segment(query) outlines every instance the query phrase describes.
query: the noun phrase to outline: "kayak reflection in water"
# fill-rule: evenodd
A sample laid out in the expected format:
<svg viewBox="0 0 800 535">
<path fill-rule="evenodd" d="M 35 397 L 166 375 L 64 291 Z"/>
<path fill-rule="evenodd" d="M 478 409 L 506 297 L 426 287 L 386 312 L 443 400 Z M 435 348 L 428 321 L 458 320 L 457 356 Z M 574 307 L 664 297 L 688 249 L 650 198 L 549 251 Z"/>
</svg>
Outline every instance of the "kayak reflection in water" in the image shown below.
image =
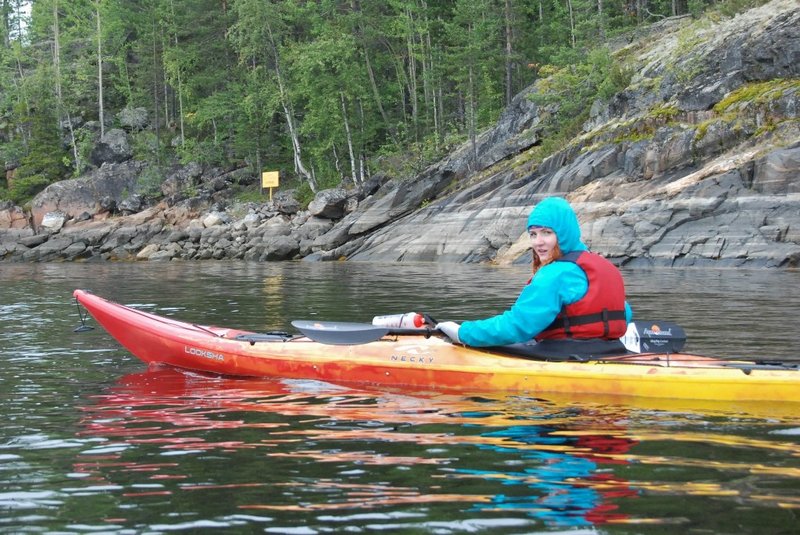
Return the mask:
<svg viewBox="0 0 800 535">
<path fill-rule="evenodd" d="M 628 324 L 632 318 L 632 311 L 626 300 L 622 275 L 613 264 L 599 255 L 590 252 L 581 239 L 581 232 L 576 213 L 565 199 L 551 196 L 538 203 L 529 215 L 527 228 L 531 238 L 533 266 L 533 276 L 510 309 L 490 318 L 462 323 L 442 322 L 436 327 L 454 342 L 477 347 L 485 347 L 524 343 L 530 347 L 533 339 L 542 355 L 583 355 L 625 353 L 625 348 L 619 340 L 625 333 Z"/>
</svg>

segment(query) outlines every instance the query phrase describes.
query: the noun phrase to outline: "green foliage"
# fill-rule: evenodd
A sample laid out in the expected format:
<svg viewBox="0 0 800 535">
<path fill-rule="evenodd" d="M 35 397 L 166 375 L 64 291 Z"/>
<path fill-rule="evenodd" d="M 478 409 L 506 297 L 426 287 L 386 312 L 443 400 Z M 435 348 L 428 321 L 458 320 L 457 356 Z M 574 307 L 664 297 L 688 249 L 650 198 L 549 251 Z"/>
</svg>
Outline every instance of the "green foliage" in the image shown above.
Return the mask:
<svg viewBox="0 0 800 535">
<path fill-rule="evenodd" d="M 81 128 L 75 130 L 76 143 L 76 147 L 81 164 L 79 167 L 70 157 L 69 164 L 73 166 L 73 175 L 77 176 L 83 173 L 88 168 L 91 152 L 98 138 L 97 134 L 87 129 Z"/>
<path fill-rule="evenodd" d="M 145 168 L 138 176 L 135 193 L 137 193 L 147 197 L 159 197 L 161 194 L 161 186 L 164 181 L 164 173 L 160 168 L 154 165 L 152 165 Z"/>
<path fill-rule="evenodd" d="M 542 107 L 555 110 L 554 115 L 547 128 L 547 134 L 539 150 L 544 155 L 561 148 L 581 130 L 583 124 L 588 118 L 590 109 L 595 100 L 605 101 L 628 85 L 632 74 L 630 69 L 614 60 L 608 49 L 601 48 L 593 50 L 583 59 L 565 67 L 545 66 L 539 72 L 548 77 L 540 82 L 540 91 L 533 95 L 533 100 Z"/>
<path fill-rule="evenodd" d="M 800 94 L 800 80 L 796 79 L 777 79 L 772 81 L 752 83 L 747 84 L 732 92 L 714 106 L 714 111 L 718 113 L 724 113 L 736 105 L 752 103 L 758 105 L 768 103 L 783 96 L 787 91 L 793 91 Z"/>
<path fill-rule="evenodd" d="M 224 154 L 223 147 L 212 140 L 201 140 L 190 138 L 182 145 L 177 147 L 176 151 L 179 161 L 184 164 L 195 162 L 204 165 L 216 165 L 224 162 Z"/>
<path fill-rule="evenodd" d="M 47 187 L 51 182 L 49 178 L 40 174 L 35 174 L 14 179 L 11 187 L 6 190 L 5 197 L 18 205 L 23 205 L 32 199 L 38 193 Z"/>
<path fill-rule="evenodd" d="M 732 17 L 744 11 L 760 6 L 769 2 L 771 0 L 725 0 L 720 2 L 712 4 L 711 9 L 723 17 Z M 699 15 L 708 3 L 701 0 L 692 0 L 689 5 L 690 12 L 695 15 Z"/>
<path fill-rule="evenodd" d="M 21 138 L 17 137 L 4 143 L 0 143 L 0 161 L 6 162 L 14 164 L 18 164 L 21 159 L 25 154 L 27 150 Z"/>
<path fill-rule="evenodd" d="M 375 162 L 376 167 L 386 175 L 402 179 L 408 179 L 419 174 L 432 164 L 446 155 L 448 151 L 466 141 L 466 135 L 458 132 L 452 132 L 442 138 L 435 134 L 427 136 L 418 143 L 409 143 L 399 147 L 387 145 L 376 155 Z"/>
<path fill-rule="evenodd" d="M 649 116 L 663 123 L 666 123 L 673 120 L 679 115 L 680 111 L 675 105 L 661 105 L 651 110 Z"/>
<path fill-rule="evenodd" d="M 64 162 L 68 157 L 57 135 L 55 121 L 46 121 L 49 117 L 35 114 L 32 118 L 34 124 L 32 130 L 33 137 L 28 143 L 27 153 L 20 159 L 20 165 L 16 171 L 16 176 L 21 179 L 29 177 L 39 177 L 34 183 L 46 185 L 66 178 L 67 170 Z M 25 188 L 35 194 L 30 188 Z"/>
<path fill-rule="evenodd" d="M 59 126 L 69 118 L 97 122 L 102 107 L 107 123 L 124 107 L 145 107 L 150 115 L 151 129 L 133 134 L 134 156 L 159 169 L 175 158 L 212 165 L 248 162 L 253 167 L 294 170 L 301 179 L 300 163 L 314 174 L 321 188 L 349 178 L 364 165 L 374 171 L 387 161 L 398 176 L 413 176 L 443 154 L 453 142 L 471 139 L 496 121 L 509 97 L 539 78 L 547 78 L 541 104 L 555 113 L 541 151 L 562 146 L 579 130 L 594 100 L 605 101 L 630 82 L 631 71 L 602 46 L 613 36 L 666 17 L 713 8 L 722 17 L 760 3 L 764 0 L 605 2 L 601 4 L 587 0 L 555 1 L 527 0 L 388 0 L 384 2 L 220 0 L 35 0 L 28 25 L 18 24 L 0 55 L 0 153 L 6 161 L 20 162 L 22 177 L 38 175 L 51 182 L 69 176 L 63 162 L 70 162 L 73 174 L 84 171 L 73 158 L 86 162 L 94 139 L 79 129 L 75 143 Z M 22 2 L 7 3 L 9 23 L 23 19 Z M 691 47 L 699 34 L 681 34 L 681 47 Z M 680 74 L 689 75 L 697 65 L 682 65 Z"/>
<path fill-rule="evenodd" d="M 137 132 L 133 132 L 129 136 L 134 159 L 160 168 L 174 162 L 175 156 L 175 151 L 164 138 L 170 135 L 169 131 L 157 133 L 149 130 L 144 130 Z"/>
<path fill-rule="evenodd" d="M 254 186 L 252 187 L 239 188 L 236 192 L 234 196 L 235 201 L 241 203 L 263 203 L 268 197 L 269 193 L 262 192 L 260 186 Z"/>
<path fill-rule="evenodd" d="M 312 191 L 309 186 L 306 182 L 301 182 L 303 183 L 298 184 L 295 190 L 295 198 L 299 203 L 302 207 L 307 207 L 310 202 L 313 201 L 315 195 Z"/>
</svg>

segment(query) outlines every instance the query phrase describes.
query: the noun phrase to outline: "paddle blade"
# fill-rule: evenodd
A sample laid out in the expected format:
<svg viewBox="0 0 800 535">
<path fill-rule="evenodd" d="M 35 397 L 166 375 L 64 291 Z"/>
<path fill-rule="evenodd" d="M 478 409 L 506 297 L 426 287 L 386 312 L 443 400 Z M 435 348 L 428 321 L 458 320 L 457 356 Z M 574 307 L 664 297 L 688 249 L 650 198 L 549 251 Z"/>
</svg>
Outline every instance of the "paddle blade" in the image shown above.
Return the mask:
<svg viewBox="0 0 800 535">
<path fill-rule="evenodd" d="M 310 339 L 320 343 L 332 345 L 352 345 L 368 343 L 379 340 L 390 332 L 390 328 L 379 327 L 364 323 L 337 322 L 305 320 L 295 320 L 290 323 L 304 335 Z"/>
<path fill-rule="evenodd" d="M 684 329 L 680 326 L 672 322 L 639 320 L 628 325 L 628 329 L 625 335 L 621 340 L 628 350 L 637 353 L 679 353 L 686 343 L 686 335 Z"/>
</svg>

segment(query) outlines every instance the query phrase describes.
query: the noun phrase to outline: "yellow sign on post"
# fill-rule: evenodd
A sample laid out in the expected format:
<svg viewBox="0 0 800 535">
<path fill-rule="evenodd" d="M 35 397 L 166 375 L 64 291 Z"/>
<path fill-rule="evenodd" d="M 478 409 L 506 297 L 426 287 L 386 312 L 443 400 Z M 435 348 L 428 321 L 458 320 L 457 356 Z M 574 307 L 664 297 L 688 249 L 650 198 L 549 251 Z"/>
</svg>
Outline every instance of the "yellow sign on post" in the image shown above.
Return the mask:
<svg viewBox="0 0 800 535">
<path fill-rule="evenodd" d="M 269 187 L 270 201 L 272 201 L 272 187 L 279 187 L 279 171 L 266 171 L 262 173 L 262 190 Z"/>
</svg>

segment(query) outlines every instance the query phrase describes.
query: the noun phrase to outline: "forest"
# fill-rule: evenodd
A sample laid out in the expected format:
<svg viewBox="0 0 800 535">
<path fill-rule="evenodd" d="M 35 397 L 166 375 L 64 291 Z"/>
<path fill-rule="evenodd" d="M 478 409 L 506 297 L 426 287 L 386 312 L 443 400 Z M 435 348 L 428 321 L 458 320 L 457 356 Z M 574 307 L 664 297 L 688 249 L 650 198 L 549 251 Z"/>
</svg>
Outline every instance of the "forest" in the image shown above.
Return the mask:
<svg viewBox="0 0 800 535">
<path fill-rule="evenodd" d="M 408 178 L 494 122 L 516 93 L 538 79 L 561 73 L 550 97 L 562 118 L 554 139 L 575 134 L 594 100 L 609 97 L 631 78 L 624 64 L 612 54 L 613 45 L 640 28 L 670 17 L 718 11 L 723 17 L 764 2 L 757 0 L 203 0 L 0 0 L 0 158 L 5 164 L 5 181 L 0 176 L 0 199 L 23 204 L 49 184 L 91 171 L 90 150 L 105 133 L 133 114 L 139 119 L 125 121 L 135 158 L 148 164 L 142 180 L 157 183 L 171 165 L 192 162 L 223 168 L 250 167 L 253 171 L 280 170 L 282 178 L 307 195 L 337 185 L 353 188 L 380 171 Z"/>
</svg>

